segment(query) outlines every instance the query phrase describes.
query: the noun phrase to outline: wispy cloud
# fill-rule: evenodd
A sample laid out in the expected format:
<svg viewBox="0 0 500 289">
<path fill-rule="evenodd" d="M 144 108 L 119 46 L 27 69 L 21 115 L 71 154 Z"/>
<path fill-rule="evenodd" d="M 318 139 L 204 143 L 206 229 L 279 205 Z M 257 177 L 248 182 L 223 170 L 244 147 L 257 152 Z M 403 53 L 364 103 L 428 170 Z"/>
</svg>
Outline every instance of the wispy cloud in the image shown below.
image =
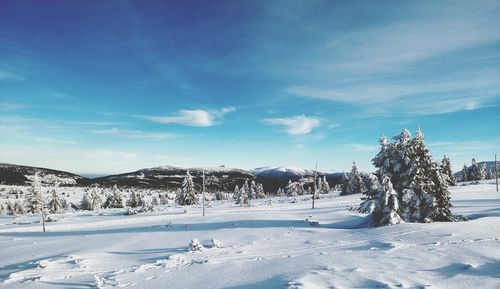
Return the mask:
<svg viewBox="0 0 500 289">
<path fill-rule="evenodd" d="M 147 132 L 139 130 L 129 130 L 114 128 L 109 128 L 111 129 L 95 130 L 91 132 L 98 134 L 114 136 L 119 137 L 134 138 L 155 139 L 160 140 L 177 136 L 178 135 L 162 132 Z"/>
<path fill-rule="evenodd" d="M 309 134 L 314 128 L 319 126 L 321 123 L 320 119 L 315 117 L 310 117 L 303 115 L 298 116 L 282 118 L 267 118 L 262 121 L 267 124 L 272 125 L 284 126 L 287 133 L 291 135 L 300 135 Z"/>
<path fill-rule="evenodd" d="M 25 107 L 24 105 L 18 104 L 16 103 L 0 102 L 0 111 L 15 110 L 21 109 Z"/>
<path fill-rule="evenodd" d="M 19 74 L 5 70 L 0 68 L 0 81 L 7 80 L 19 81 L 26 80 L 24 79 L 26 78 Z"/>
<path fill-rule="evenodd" d="M 204 110 L 200 109 L 192 110 L 179 110 L 176 114 L 169 116 L 138 116 L 138 117 L 152 121 L 164 124 L 177 124 L 186 126 L 203 127 L 208 127 L 216 125 L 218 120 L 219 120 L 226 114 L 237 110 L 233 107 L 226 107 L 219 110 Z"/>
</svg>

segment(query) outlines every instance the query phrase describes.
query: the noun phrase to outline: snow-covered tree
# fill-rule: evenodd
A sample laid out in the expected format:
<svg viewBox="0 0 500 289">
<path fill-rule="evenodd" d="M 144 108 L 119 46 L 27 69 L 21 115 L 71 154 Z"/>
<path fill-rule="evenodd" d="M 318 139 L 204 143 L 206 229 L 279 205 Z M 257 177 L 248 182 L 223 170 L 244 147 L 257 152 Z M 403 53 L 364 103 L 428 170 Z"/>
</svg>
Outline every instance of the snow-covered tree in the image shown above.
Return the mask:
<svg viewBox="0 0 500 289">
<path fill-rule="evenodd" d="M 470 180 L 470 177 L 467 165 L 464 163 L 462 170 L 462 181 L 466 181 Z"/>
<path fill-rule="evenodd" d="M 238 197 L 236 201 L 236 204 L 241 204 L 239 205 L 245 206 L 249 205 L 248 186 L 246 182 L 245 183 L 240 190 Z"/>
<path fill-rule="evenodd" d="M 303 195 L 304 194 L 304 190 L 300 182 L 292 182 L 290 179 L 289 182 L 285 188 L 285 193 L 286 195 L 291 197 L 295 197 L 299 195 Z"/>
<path fill-rule="evenodd" d="M 441 163 L 440 168 L 443 175 L 444 176 L 447 178 L 447 181 L 450 186 L 454 186 L 456 185 L 456 181 L 451 168 L 451 163 L 449 157 L 448 157 L 445 155 L 442 160 Z"/>
<path fill-rule="evenodd" d="M 349 178 L 348 174 L 344 172 L 342 178 L 341 192 L 340 195 L 348 195 L 349 193 Z"/>
<path fill-rule="evenodd" d="M 28 194 L 26 198 L 26 209 L 27 213 L 37 213 L 41 212 L 44 208 L 44 204 L 42 188 L 41 181 L 39 176 L 36 172 L 31 186 L 28 192 Z"/>
<path fill-rule="evenodd" d="M 382 183 L 376 201 L 375 199 L 376 205 L 372 213 L 372 221 L 375 226 L 392 225 L 404 222 L 404 220 L 399 216 L 398 211 L 399 207 L 398 202 L 398 198 L 397 193 L 394 189 L 390 180 L 390 178 L 385 175 L 382 175 Z"/>
<path fill-rule="evenodd" d="M 83 196 L 81 201 L 79 207 L 81 210 L 92 210 L 92 198 L 90 192 L 86 191 Z"/>
<path fill-rule="evenodd" d="M 248 196 L 249 199 L 256 199 L 257 195 L 256 190 L 256 184 L 254 180 L 252 180 L 249 187 Z"/>
<path fill-rule="evenodd" d="M 368 177 L 367 187 L 363 194 L 365 195 L 362 198 L 362 202 L 359 209 L 360 212 L 368 213 L 372 213 L 374 210 L 376 206 L 376 201 L 382 187 L 382 186 L 379 181 L 377 176 L 373 174 L 369 174 Z"/>
<path fill-rule="evenodd" d="M 159 197 L 159 201 L 161 205 L 166 205 L 168 204 L 168 200 L 166 192 L 165 194 L 160 194 Z"/>
<path fill-rule="evenodd" d="M 365 190 L 365 186 L 364 181 L 361 175 L 355 162 L 353 162 L 353 164 L 351 172 L 349 176 L 349 180 L 347 186 L 347 190 L 346 194 L 348 194 L 363 193 Z"/>
<path fill-rule="evenodd" d="M 240 197 L 240 189 L 238 185 L 236 185 L 234 189 L 233 195 L 233 199 L 237 204 Z"/>
<path fill-rule="evenodd" d="M 448 188 L 448 182 L 441 172 L 440 168 L 437 163 L 433 161 L 424 141 L 424 135 L 419 129 L 412 140 L 410 133 L 405 129 L 401 134 L 393 138 L 395 142 L 391 143 L 387 142 L 384 137 L 381 141 L 381 150 L 373 160 L 374 165 L 378 168 L 378 176 L 385 176 L 390 180 L 398 200 L 396 212 L 404 221 L 409 222 L 452 221 L 454 220 L 450 210 L 450 198 Z M 376 208 L 374 212 L 376 211 L 380 212 L 380 208 Z M 383 179 L 382 185 L 385 186 Z"/>
<path fill-rule="evenodd" d="M 478 176 L 478 180 L 485 180 L 487 177 L 488 171 L 488 167 L 487 169 L 486 163 L 482 163 L 482 165 L 480 167 Z"/>
<path fill-rule="evenodd" d="M 107 197 L 104 204 L 104 208 L 123 208 L 123 204 L 122 195 L 120 191 L 117 186 L 118 185 L 114 185 L 111 192 Z"/>
<path fill-rule="evenodd" d="M 265 198 L 266 196 L 263 185 L 260 183 L 256 183 L 256 186 L 255 191 L 258 199 L 259 198 Z"/>
<path fill-rule="evenodd" d="M 285 194 L 284 190 L 282 189 L 284 188 L 279 188 L 277 192 L 277 196 L 284 196 Z"/>
<path fill-rule="evenodd" d="M 319 194 L 326 194 L 330 191 L 330 187 L 329 184 L 326 179 L 326 176 L 323 176 L 323 178 L 318 178 L 318 180 L 317 189 Z"/>
<path fill-rule="evenodd" d="M 192 205 L 197 203 L 198 202 L 198 198 L 192 178 L 192 177 L 188 170 L 182 184 L 182 188 L 177 196 L 177 200 L 178 204 L 183 205 Z"/>
<path fill-rule="evenodd" d="M 157 206 L 159 204 L 158 201 L 157 197 L 154 196 L 152 199 L 151 204 L 153 206 Z"/>
<path fill-rule="evenodd" d="M 64 200 L 63 200 L 59 197 L 55 188 L 53 188 L 49 194 L 48 211 L 52 214 L 58 213 L 64 210 L 65 209 Z"/>
<path fill-rule="evenodd" d="M 479 180 L 481 179 L 481 175 L 480 168 L 475 158 L 473 158 L 471 164 L 471 165 L 468 170 L 469 174 L 468 174 L 469 176 L 468 181 L 474 181 Z"/>
<path fill-rule="evenodd" d="M 91 193 L 90 196 L 91 210 L 95 211 L 99 211 L 102 207 L 102 200 L 99 193 L 98 193 L 97 189 L 94 188 Z"/>
</svg>

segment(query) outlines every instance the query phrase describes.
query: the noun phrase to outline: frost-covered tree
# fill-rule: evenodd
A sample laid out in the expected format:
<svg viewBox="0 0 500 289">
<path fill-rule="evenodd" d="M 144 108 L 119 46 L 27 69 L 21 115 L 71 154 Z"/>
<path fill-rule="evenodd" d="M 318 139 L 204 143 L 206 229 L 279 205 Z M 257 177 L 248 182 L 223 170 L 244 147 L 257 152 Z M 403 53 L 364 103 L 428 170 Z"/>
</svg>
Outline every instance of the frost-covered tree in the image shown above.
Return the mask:
<svg viewBox="0 0 500 289">
<path fill-rule="evenodd" d="M 166 205 L 168 204 L 168 200 L 166 192 L 165 194 L 160 194 L 159 197 L 159 201 L 161 205 Z"/>
<path fill-rule="evenodd" d="M 344 172 L 342 178 L 341 192 L 340 195 L 348 195 L 349 193 L 349 178 L 348 174 Z"/>
<path fill-rule="evenodd" d="M 26 198 L 26 209 L 27 213 L 33 213 L 33 214 L 41 212 L 44 208 L 44 204 L 42 188 L 41 181 L 37 172 L 35 175 L 31 186 L 28 191 L 28 194 Z"/>
<path fill-rule="evenodd" d="M 279 188 L 277 192 L 277 196 L 284 196 L 285 194 L 284 190 L 282 189 L 284 188 Z"/>
<path fill-rule="evenodd" d="M 198 202 L 198 198 L 192 178 L 192 177 L 188 170 L 182 184 L 182 188 L 177 196 L 177 200 L 178 204 L 183 205 L 192 205 L 197 203 Z"/>
<path fill-rule="evenodd" d="M 375 201 L 376 203 L 375 207 L 372 213 L 372 221 L 375 226 L 392 225 L 404 222 L 404 220 L 399 216 L 398 211 L 399 207 L 398 202 L 398 198 L 397 193 L 394 189 L 390 180 L 390 178 L 385 175 L 382 175 L 382 183 L 377 197 Z"/>
<path fill-rule="evenodd" d="M 255 190 L 257 198 L 265 198 L 266 196 L 263 185 L 260 183 L 256 183 L 256 187 Z"/>
<path fill-rule="evenodd" d="M 486 163 L 483 163 L 480 167 L 478 176 L 478 180 L 485 180 L 487 177 L 488 171 L 488 167 L 487 169 Z"/>
<path fill-rule="evenodd" d="M 123 202 L 122 195 L 120 191 L 117 186 L 118 185 L 114 185 L 111 192 L 106 199 L 104 204 L 104 208 L 123 208 Z"/>
<path fill-rule="evenodd" d="M 451 168 L 451 163 L 449 157 L 448 157 L 445 155 L 442 160 L 441 163 L 440 168 L 443 175 L 443 176 L 447 178 L 447 181 L 450 186 L 454 186 L 456 185 L 456 181 Z"/>
<path fill-rule="evenodd" d="M 487 176 L 486 179 L 490 180 L 495 178 L 494 175 L 494 174 L 493 170 L 492 170 L 488 168 L 487 172 Z"/>
<path fill-rule="evenodd" d="M 49 194 L 49 196 L 48 209 L 49 213 L 53 214 L 58 213 L 64 210 L 65 208 L 63 200 L 61 199 L 57 193 L 56 189 L 54 187 Z"/>
<path fill-rule="evenodd" d="M 134 190 L 133 190 L 129 198 L 126 203 L 128 207 L 135 208 L 141 206 L 142 206 L 143 202 L 144 202 L 141 195 L 139 193 Z"/>
<path fill-rule="evenodd" d="M 349 181 L 347 187 L 347 194 L 363 193 L 365 190 L 365 186 L 364 181 L 361 175 L 355 162 L 353 162 L 353 164 L 351 172 L 349 176 Z"/>
<path fill-rule="evenodd" d="M 243 185 L 239 192 L 238 197 L 236 201 L 236 204 L 241 204 L 239 205 L 245 206 L 249 205 L 249 199 L 248 192 L 249 192 L 247 183 L 245 181 L 245 185 Z"/>
<path fill-rule="evenodd" d="M 100 211 L 100 210 L 102 207 L 102 200 L 99 193 L 98 193 L 97 189 L 93 189 L 90 195 L 90 197 L 91 209 L 94 211 Z"/>
<path fill-rule="evenodd" d="M 473 181 L 480 180 L 481 175 L 480 168 L 475 158 L 473 158 L 471 164 L 471 165 L 468 170 L 469 174 L 468 172 L 469 177 L 468 179 L 469 181 Z"/>
<path fill-rule="evenodd" d="M 326 176 L 323 176 L 323 178 L 318 178 L 318 180 L 317 189 L 319 194 L 326 194 L 330 191 L 330 187 L 329 184 L 326 179 Z"/>
<path fill-rule="evenodd" d="M 466 181 L 470 180 L 470 178 L 468 168 L 466 164 L 464 163 L 462 170 L 462 181 Z"/>
<path fill-rule="evenodd" d="M 292 182 L 290 179 L 289 182 L 285 188 L 285 193 L 286 195 L 291 197 L 295 197 L 299 195 L 303 195 L 304 194 L 304 190 L 300 182 Z"/>
<path fill-rule="evenodd" d="M 362 202 L 359 209 L 360 212 L 368 213 L 372 213 L 374 210 L 376 206 L 376 202 L 382 186 L 379 181 L 377 176 L 373 174 L 369 174 L 368 176 L 367 187 L 363 194 L 365 195 L 361 198 Z"/>
<path fill-rule="evenodd" d="M 450 211 L 450 199 L 447 180 L 443 175 L 437 163 L 433 161 L 424 141 L 424 134 L 418 129 L 415 138 L 412 139 L 410 133 L 405 129 L 401 134 L 393 138 L 394 142 L 390 144 L 384 137 L 381 141 L 381 150 L 373 160 L 374 165 L 378 168 L 377 174 L 389 178 L 398 200 L 397 212 L 404 221 L 409 222 L 454 221 Z M 374 212 L 378 210 L 380 212 L 378 207 Z"/>
<path fill-rule="evenodd" d="M 256 199 L 257 194 L 256 191 L 256 184 L 254 180 L 252 180 L 249 187 L 248 196 L 249 199 Z"/>
<path fill-rule="evenodd" d="M 158 201 L 157 197 L 153 197 L 151 203 L 152 206 L 157 206 L 159 204 Z"/>
<path fill-rule="evenodd" d="M 86 191 L 83 196 L 81 201 L 79 207 L 81 210 L 92 210 L 92 198 L 90 192 Z"/>
<path fill-rule="evenodd" d="M 233 199 L 237 204 L 240 197 L 240 189 L 238 185 L 235 185 L 234 191 L 233 194 Z"/>
</svg>

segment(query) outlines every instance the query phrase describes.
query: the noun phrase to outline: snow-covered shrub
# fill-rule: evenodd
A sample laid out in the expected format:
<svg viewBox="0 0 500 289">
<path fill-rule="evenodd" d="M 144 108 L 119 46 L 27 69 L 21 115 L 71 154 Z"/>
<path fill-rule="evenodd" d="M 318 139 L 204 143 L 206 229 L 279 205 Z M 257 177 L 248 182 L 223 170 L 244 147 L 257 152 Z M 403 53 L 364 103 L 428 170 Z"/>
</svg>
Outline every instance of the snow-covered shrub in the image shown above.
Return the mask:
<svg viewBox="0 0 500 289">
<path fill-rule="evenodd" d="M 203 246 L 198 240 L 199 239 L 194 238 L 191 240 L 189 252 L 190 251 L 192 252 L 199 251 L 203 250 L 204 247 Z"/>
<path fill-rule="evenodd" d="M 209 247 L 210 248 L 220 248 L 221 244 L 220 246 L 220 241 L 219 241 L 216 239 L 212 239 L 210 244 Z"/>
<path fill-rule="evenodd" d="M 123 202 L 121 193 L 117 187 L 117 185 L 114 185 L 111 192 L 106 199 L 104 206 L 106 208 L 123 208 Z"/>
</svg>

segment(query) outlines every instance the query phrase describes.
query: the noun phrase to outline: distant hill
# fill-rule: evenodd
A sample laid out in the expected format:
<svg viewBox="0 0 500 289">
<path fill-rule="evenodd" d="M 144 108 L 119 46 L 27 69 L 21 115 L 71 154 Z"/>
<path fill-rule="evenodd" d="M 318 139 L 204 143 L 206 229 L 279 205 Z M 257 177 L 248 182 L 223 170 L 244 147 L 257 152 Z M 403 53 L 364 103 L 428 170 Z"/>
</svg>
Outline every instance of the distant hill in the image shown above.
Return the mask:
<svg viewBox="0 0 500 289">
<path fill-rule="evenodd" d="M 63 171 L 44 168 L 1 163 L 0 164 L 0 184 L 15 185 L 25 185 L 30 184 L 34 177 L 36 171 L 39 173 L 42 183 L 47 184 L 53 184 L 58 181 L 63 186 L 67 186 L 80 185 L 84 186 L 89 184 L 89 179 L 83 177 L 78 175 Z"/>
<path fill-rule="evenodd" d="M 492 170 L 493 172 L 495 169 L 495 161 L 480 161 L 482 162 L 478 162 L 478 166 L 483 166 L 481 165 L 486 164 L 486 167 Z M 461 179 L 463 175 L 462 170 L 460 170 L 453 175 L 459 180 Z M 500 161 L 499 163 L 499 171 L 500 169 Z M 467 167 L 470 168 L 470 166 Z"/>
<path fill-rule="evenodd" d="M 188 169 L 197 187 L 201 189 L 203 169 L 205 173 L 206 187 L 208 191 L 233 191 L 236 185 L 241 186 L 246 181 L 250 182 L 253 180 L 262 183 L 266 192 L 274 193 L 280 188 L 284 188 L 289 180 L 296 181 L 301 181 L 307 186 L 313 186 L 314 170 L 286 166 L 278 167 L 261 167 L 250 171 L 234 168 L 219 167 L 211 168 L 183 168 L 171 166 L 163 166 L 143 169 L 127 173 L 92 178 L 88 178 L 72 173 L 51 169 L 18 165 L 0 163 L 0 184 L 11 185 L 30 185 L 37 170 L 44 184 L 53 184 L 58 181 L 62 186 L 88 186 L 92 185 L 109 186 L 113 185 L 157 189 L 179 189 Z M 343 173 L 324 173 L 318 172 L 318 177 L 325 176 L 331 186 L 341 183 Z"/>
<path fill-rule="evenodd" d="M 188 170 L 193 177 L 194 184 L 201 188 L 203 171 L 205 169 L 205 182 L 207 190 L 233 191 L 236 185 L 240 186 L 246 181 L 250 181 L 255 179 L 254 175 L 248 171 L 239 169 L 222 167 L 212 168 L 182 168 L 170 166 L 163 166 L 143 169 L 133 172 L 96 178 L 91 180 L 102 185 L 112 185 L 116 184 L 122 186 L 147 187 L 156 188 L 173 189 L 181 187 L 182 182 Z"/>
</svg>

